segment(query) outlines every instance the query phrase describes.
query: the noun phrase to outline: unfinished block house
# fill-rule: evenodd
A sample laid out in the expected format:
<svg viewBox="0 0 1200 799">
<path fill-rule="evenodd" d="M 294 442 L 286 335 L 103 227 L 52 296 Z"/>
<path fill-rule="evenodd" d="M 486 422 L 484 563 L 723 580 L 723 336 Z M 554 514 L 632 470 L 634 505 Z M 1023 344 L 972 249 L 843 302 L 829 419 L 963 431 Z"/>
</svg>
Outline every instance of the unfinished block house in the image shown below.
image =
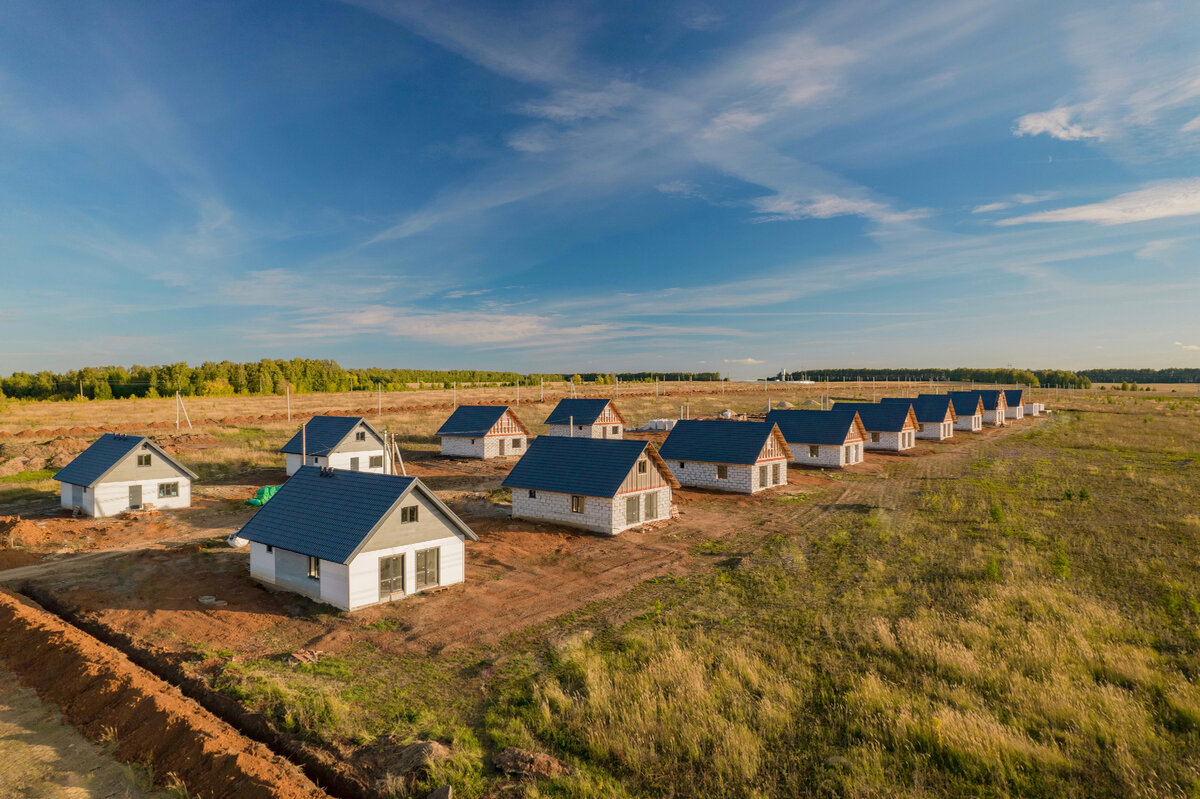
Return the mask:
<svg viewBox="0 0 1200 799">
<path fill-rule="evenodd" d="M 441 454 L 447 456 L 484 459 L 518 456 L 524 453 L 531 433 L 508 406 L 488 406 L 466 405 L 457 407 L 436 434 L 441 437 Z"/>
<path fill-rule="evenodd" d="M 982 398 L 974 392 L 952 392 L 945 395 L 919 395 L 923 398 L 927 396 L 945 396 L 949 397 L 957 418 L 955 425 L 955 430 L 977 432 L 982 430 L 984 410 Z"/>
<path fill-rule="evenodd" d="M 671 490 L 680 486 L 656 451 L 646 441 L 540 436 L 532 441 L 527 451 L 501 485 L 512 489 L 513 517 L 568 525 L 613 535 L 645 523 L 669 518 L 671 511 Z"/>
<path fill-rule="evenodd" d="M 191 485 L 196 475 L 146 437 L 110 433 L 104 435 L 57 473 L 52 478 L 61 482 L 61 506 L 92 517 L 105 517 L 150 506 L 160 509 L 185 508 L 190 506 Z"/>
<path fill-rule="evenodd" d="M 918 424 L 915 438 L 940 441 L 952 437 L 957 419 L 951 400 L 945 395 L 921 395 L 916 398 L 882 398 L 881 403 L 909 403 L 913 408 Z"/>
<path fill-rule="evenodd" d="M 912 399 L 903 402 L 893 403 L 840 402 L 834 404 L 833 410 L 843 409 L 857 411 L 868 437 L 865 443 L 866 450 L 891 451 L 903 451 L 915 447 L 915 439 L 919 424 L 912 406 Z"/>
<path fill-rule="evenodd" d="M 384 437 L 361 417 L 325 416 L 314 416 L 279 451 L 285 454 L 287 475 L 292 476 L 302 465 L 387 474 Z"/>
<path fill-rule="evenodd" d="M 1006 406 L 1005 415 L 1006 419 L 1022 419 L 1024 415 L 1024 393 L 1023 389 L 1012 389 L 1003 391 Z"/>
<path fill-rule="evenodd" d="M 777 425 L 788 445 L 793 463 L 824 468 L 841 468 L 861 463 L 864 457 L 864 443 L 867 436 L 857 412 L 842 410 L 773 410 L 767 414 L 766 422 Z"/>
<path fill-rule="evenodd" d="M 964 392 L 949 392 L 950 396 L 961 395 L 975 395 L 981 398 L 983 410 L 983 425 L 998 427 L 1005 426 L 1006 407 L 1004 390 L 976 390 Z"/>
<path fill-rule="evenodd" d="M 1045 412 L 1045 408 L 1043 404 L 1035 401 L 1029 396 L 1024 403 L 1024 414 L 1028 416 L 1040 416 Z"/>
<path fill-rule="evenodd" d="M 625 421 L 610 399 L 602 398 L 565 398 L 560 401 L 545 421 L 549 428 L 548 435 L 582 438 L 621 439 L 626 425 Z"/>
<path fill-rule="evenodd" d="M 236 535 L 250 542 L 250 571 L 253 579 L 347 610 L 388 602 L 431 589 L 464 581 L 465 539 L 477 540 L 476 535 L 417 478 L 307 466 L 300 468 Z"/>
<path fill-rule="evenodd" d="M 659 454 L 680 485 L 751 494 L 787 483 L 787 463 L 792 455 L 777 424 L 768 422 L 702 420 L 679 420 L 660 448 Z"/>
</svg>

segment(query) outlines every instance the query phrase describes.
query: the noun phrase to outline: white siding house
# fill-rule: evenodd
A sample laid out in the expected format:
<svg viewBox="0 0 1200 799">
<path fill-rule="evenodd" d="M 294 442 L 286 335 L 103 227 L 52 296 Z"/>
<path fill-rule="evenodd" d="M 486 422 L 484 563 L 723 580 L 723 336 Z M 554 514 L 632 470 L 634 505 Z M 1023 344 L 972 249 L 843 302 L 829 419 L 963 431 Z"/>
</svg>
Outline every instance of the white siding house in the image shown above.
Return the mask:
<svg viewBox="0 0 1200 799">
<path fill-rule="evenodd" d="M 236 535 L 250 541 L 250 574 L 257 580 L 348 611 L 391 601 L 413 594 L 465 581 L 465 539 L 477 540 L 475 534 L 418 479 L 326 468 L 303 467 L 276 494 Z"/>
<path fill-rule="evenodd" d="M 441 453 L 446 456 L 485 459 L 521 456 L 527 447 L 530 432 L 512 410 L 505 406 L 459 406 L 436 433 L 441 437 Z"/>
<path fill-rule="evenodd" d="M 285 454 L 286 473 L 291 476 L 303 465 L 384 474 L 389 470 L 383 436 L 361 417 L 313 416 L 279 451 Z"/>
<path fill-rule="evenodd" d="M 1005 413 L 1006 418 L 1017 420 L 1022 419 L 1024 415 L 1024 393 L 1023 389 L 1010 389 L 1003 392 L 1006 406 Z"/>
<path fill-rule="evenodd" d="M 60 503 L 63 508 L 75 510 L 84 515 L 96 517 L 112 516 L 128 510 L 152 507 L 162 510 L 190 507 L 191 485 L 197 476 L 148 438 L 121 434 L 105 434 L 53 477 L 60 482 Z"/>
<path fill-rule="evenodd" d="M 669 519 L 671 514 L 671 489 L 679 485 L 654 449 L 647 442 L 547 436 L 538 436 L 502 484 L 512 490 L 513 517 L 562 524 L 612 535 L 650 522 Z"/>
</svg>

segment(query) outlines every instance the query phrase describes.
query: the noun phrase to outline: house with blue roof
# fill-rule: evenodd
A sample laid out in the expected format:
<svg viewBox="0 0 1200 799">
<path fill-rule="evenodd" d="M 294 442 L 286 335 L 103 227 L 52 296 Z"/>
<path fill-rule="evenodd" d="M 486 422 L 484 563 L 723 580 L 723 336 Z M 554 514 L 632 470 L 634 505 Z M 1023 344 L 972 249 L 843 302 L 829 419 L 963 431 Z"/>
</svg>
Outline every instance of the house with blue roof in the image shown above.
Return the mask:
<svg viewBox="0 0 1200 799">
<path fill-rule="evenodd" d="M 512 489 L 512 517 L 572 526 L 612 535 L 651 522 L 670 519 L 672 490 L 680 486 L 655 449 L 647 441 L 555 436 L 539 436 L 531 442 L 529 448 L 501 484 Z"/>
<path fill-rule="evenodd" d="M 1019 388 L 1004 390 L 1003 392 L 1005 400 L 1005 415 L 1006 419 L 1022 419 L 1025 414 L 1025 409 L 1024 390 Z"/>
<path fill-rule="evenodd" d="M 680 485 L 751 494 L 787 483 L 787 464 L 792 454 L 777 425 L 770 422 L 707 420 L 679 420 L 659 449 L 659 454 Z"/>
<path fill-rule="evenodd" d="M 463 582 L 465 573 L 465 540 L 477 540 L 475 533 L 418 478 L 303 465 L 240 530 L 236 536 L 250 542 L 250 573 L 254 579 L 348 611 L 388 602 L 413 594 Z"/>
<path fill-rule="evenodd" d="M 915 437 L 919 424 L 910 401 L 900 403 L 836 402 L 833 409 L 853 410 L 857 412 L 868 436 L 864 445 L 867 450 L 892 451 L 903 451 L 915 447 Z"/>
<path fill-rule="evenodd" d="M 509 406 L 465 405 L 456 408 L 436 434 L 441 437 L 441 453 L 445 456 L 486 459 L 523 455 L 531 433 Z"/>
<path fill-rule="evenodd" d="M 919 398 L 938 396 L 945 396 L 949 397 L 956 416 L 955 430 L 973 432 L 979 432 L 982 428 L 984 411 L 982 399 L 979 395 L 973 392 L 950 392 L 945 395 L 932 395 L 920 394 Z"/>
<path fill-rule="evenodd" d="M 1004 427 L 1007 408 L 1004 390 L 975 390 L 968 391 L 948 392 L 950 396 L 962 396 L 970 400 L 973 396 L 981 399 L 983 412 L 982 423 L 989 426 Z"/>
<path fill-rule="evenodd" d="M 386 474 L 389 470 L 384 437 L 362 417 L 333 416 L 313 416 L 279 451 L 285 455 L 286 472 L 290 477 L 303 465 Z"/>
<path fill-rule="evenodd" d="M 912 406 L 918 422 L 916 438 L 930 440 L 941 441 L 952 437 L 957 419 L 951 399 L 945 395 L 926 394 L 913 398 L 897 398 L 889 397 L 881 398 L 881 403 L 906 403 Z"/>
<path fill-rule="evenodd" d="M 789 448 L 792 462 L 797 464 L 825 468 L 843 468 L 863 462 L 866 432 L 857 413 L 851 410 L 811 410 L 778 409 L 768 412 L 765 422 L 777 424 Z"/>
<path fill-rule="evenodd" d="M 107 433 L 53 476 L 60 484 L 61 507 L 92 517 L 104 517 L 152 506 L 158 510 L 190 507 L 191 485 L 196 475 L 147 437 Z"/>
<path fill-rule="evenodd" d="M 621 439 L 626 427 L 626 422 L 611 400 L 606 398 L 563 398 L 556 406 L 544 422 L 549 426 L 548 435 L 582 438 Z"/>
</svg>

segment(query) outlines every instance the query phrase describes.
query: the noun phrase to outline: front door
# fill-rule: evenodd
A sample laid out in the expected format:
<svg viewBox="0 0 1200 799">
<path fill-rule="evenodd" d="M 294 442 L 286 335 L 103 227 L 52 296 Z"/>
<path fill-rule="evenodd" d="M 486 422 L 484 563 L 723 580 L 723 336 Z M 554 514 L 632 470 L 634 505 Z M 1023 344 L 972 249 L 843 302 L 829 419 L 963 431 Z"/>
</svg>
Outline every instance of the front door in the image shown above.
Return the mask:
<svg viewBox="0 0 1200 799">
<path fill-rule="evenodd" d="M 640 495 L 632 495 L 627 498 L 626 519 L 626 524 L 630 525 L 640 521 L 640 504 L 641 500 Z"/>
<path fill-rule="evenodd" d="M 415 552 L 416 564 L 415 586 L 417 590 L 439 585 L 439 548 L 432 548 Z"/>
<path fill-rule="evenodd" d="M 353 471 L 360 471 L 360 459 L 357 457 L 352 457 L 350 460 L 350 469 Z"/>
<path fill-rule="evenodd" d="M 396 597 L 404 595 L 404 555 L 381 558 L 379 562 L 380 572 L 380 602 L 386 602 Z"/>
<path fill-rule="evenodd" d="M 129 488 L 129 508 L 139 508 L 142 504 L 142 485 L 131 485 Z"/>
<path fill-rule="evenodd" d="M 768 472 L 768 468 L 766 464 L 759 466 L 759 479 L 760 487 L 770 486 Z"/>
<path fill-rule="evenodd" d="M 499 456 L 504 457 L 506 453 L 506 439 L 500 439 L 498 443 L 499 445 Z"/>
</svg>

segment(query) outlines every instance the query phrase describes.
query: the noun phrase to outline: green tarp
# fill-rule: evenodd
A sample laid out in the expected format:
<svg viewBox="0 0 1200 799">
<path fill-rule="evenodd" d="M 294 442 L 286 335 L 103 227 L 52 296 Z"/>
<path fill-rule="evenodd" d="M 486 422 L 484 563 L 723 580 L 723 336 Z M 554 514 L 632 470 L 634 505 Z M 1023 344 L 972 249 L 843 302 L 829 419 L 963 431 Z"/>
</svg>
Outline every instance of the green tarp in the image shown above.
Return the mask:
<svg viewBox="0 0 1200 799">
<path fill-rule="evenodd" d="M 281 486 L 277 485 L 270 485 L 259 489 L 256 493 L 255 497 L 247 500 L 246 504 L 253 506 L 262 506 L 278 491 Z"/>
</svg>

